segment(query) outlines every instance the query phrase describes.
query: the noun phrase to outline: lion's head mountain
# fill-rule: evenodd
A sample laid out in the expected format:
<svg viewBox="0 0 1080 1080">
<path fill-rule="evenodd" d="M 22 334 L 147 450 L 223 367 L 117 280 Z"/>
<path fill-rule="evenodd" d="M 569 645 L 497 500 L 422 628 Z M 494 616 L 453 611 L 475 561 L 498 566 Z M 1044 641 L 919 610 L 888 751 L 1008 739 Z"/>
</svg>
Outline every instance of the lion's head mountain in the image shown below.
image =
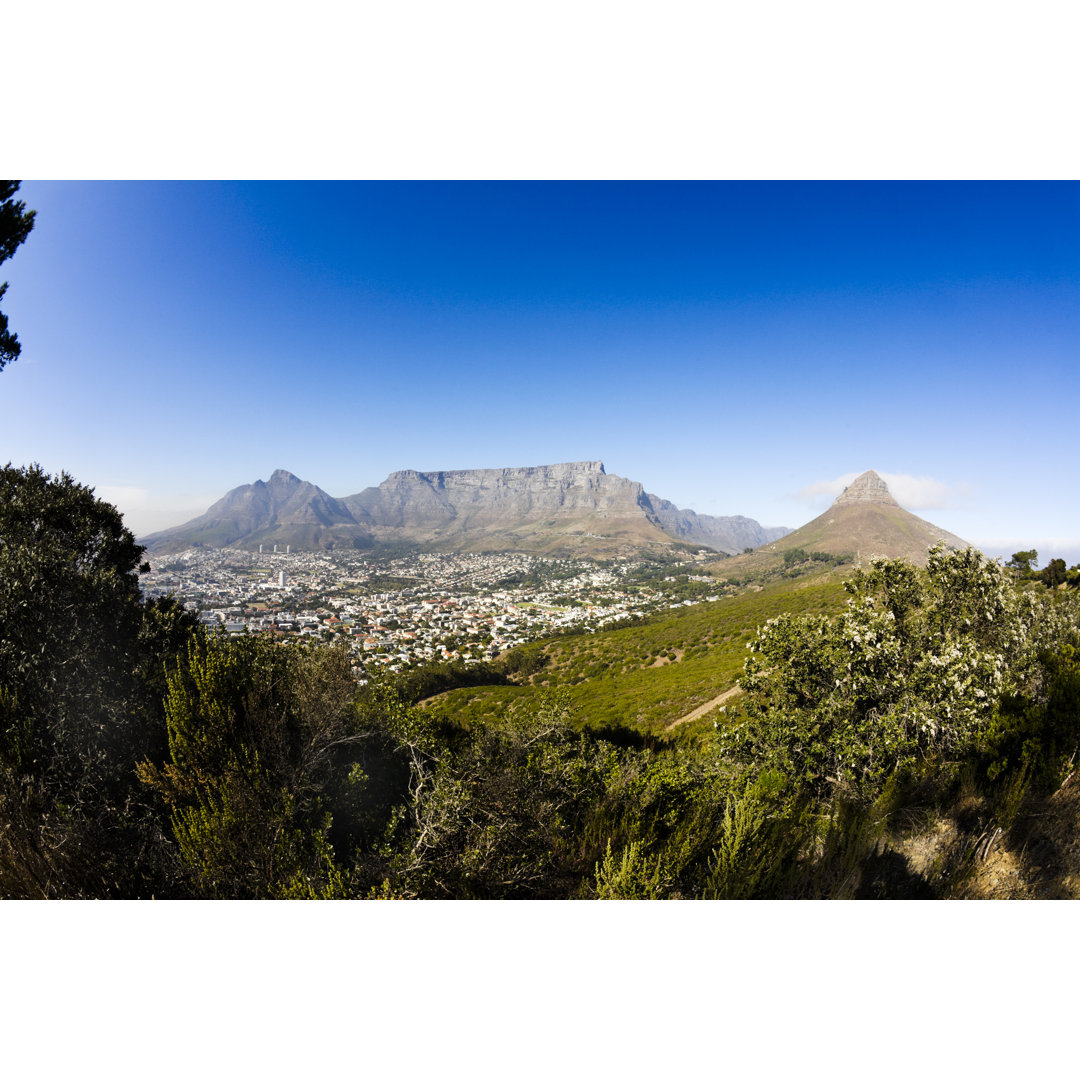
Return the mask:
<svg viewBox="0 0 1080 1080">
<path fill-rule="evenodd" d="M 763 555 L 797 549 L 834 554 L 851 554 L 857 561 L 876 556 L 906 559 L 919 565 L 925 565 L 929 548 L 940 543 L 948 548 L 959 549 L 971 546 L 966 541 L 902 508 L 892 496 L 885 481 L 872 469 L 857 476 L 837 497 L 827 511 L 811 521 L 774 542 L 767 542 L 756 555 Z"/>
<path fill-rule="evenodd" d="M 752 548 L 852 551 L 889 555 L 903 554 L 924 562 L 926 548 L 939 540 L 962 547 L 960 540 L 900 508 L 875 472 L 862 473 L 823 515 L 794 532 L 785 527 L 765 527 L 749 517 L 700 515 L 645 491 L 640 483 L 608 473 L 600 460 L 529 467 L 427 472 L 404 470 L 391 473 L 380 485 L 340 499 L 280 468 L 269 479 L 234 488 L 196 519 L 142 539 L 151 552 L 162 554 L 198 545 L 256 550 L 262 545 L 290 545 L 295 550 L 410 548 L 416 550 L 473 552 L 520 551 L 543 555 L 612 557 L 689 545 L 730 555 Z"/>
</svg>

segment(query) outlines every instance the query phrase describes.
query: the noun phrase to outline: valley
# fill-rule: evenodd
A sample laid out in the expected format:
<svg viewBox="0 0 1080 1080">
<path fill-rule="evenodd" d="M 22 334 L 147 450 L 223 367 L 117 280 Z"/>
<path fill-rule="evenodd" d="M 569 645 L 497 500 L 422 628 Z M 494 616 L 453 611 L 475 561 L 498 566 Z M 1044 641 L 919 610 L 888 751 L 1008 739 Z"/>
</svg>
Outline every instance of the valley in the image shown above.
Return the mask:
<svg viewBox="0 0 1080 1080">
<path fill-rule="evenodd" d="M 606 534 L 590 534 L 595 550 L 609 550 L 626 526 L 616 509 L 661 502 L 595 463 L 434 475 L 404 472 L 343 505 L 358 517 L 380 521 L 415 538 L 406 550 L 371 547 L 334 546 L 295 551 L 281 539 L 296 532 L 252 531 L 228 548 L 196 546 L 167 555 L 170 544 L 158 543 L 154 570 L 142 580 L 147 596 L 174 595 L 209 628 L 231 636 L 262 633 L 277 639 L 344 643 L 358 680 L 401 675 L 435 665 L 477 668 L 471 675 L 416 682 L 439 692 L 425 707 L 457 723 L 502 723 L 534 710 L 542 695 L 562 687 L 579 725 L 599 731 L 621 729 L 638 737 L 691 739 L 712 727 L 741 670 L 749 643 L 764 623 L 783 614 L 827 614 L 844 606 L 843 580 L 873 555 L 902 556 L 921 564 L 934 542 L 963 547 L 965 542 L 900 508 L 876 472 L 864 472 L 841 493 L 827 512 L 799 529 L 761 532 L 762 545 L 735 555 L 685 544 L 646 545 L 607 559 L 562 557 L 536 553 L 531 541 L 507 551 L 444 551 L 449 535 L 465 548 L 490 544 L 531 507 L 542 506 L 546 533 L 566 535 L 581 524 L 581 511 L 604 515 Z M 277 519 L 317 515 L 333 530 L 326 494 L 279 469 L 267 485 L 235 490 L 217 506 L 277 505 Z M 680 520 L 684 536 L 702 530 L 697 516 L 663 503 Z M 519 541 L 529 530 L 519 522 L 513 526 Z M 184 536 L 203 535 L 189 525 Z"/>
<path fill-rule="evenodd" d="M 713 602 L 661 612 L 637 625 L 613 628 L 598 634 L 570 632 L 527 646 L 526 674 L 518 684 L 463 688 L 442 694 L 428 706 L 448 719 L 469 724 L 513 722 L 515 717 L 529 714 L 552 690 L 561 689 L 578 725 L 600 732 L 621 729 L 637 736 L 662 737 L 682 719 L 733 686 L 743 670 L 748 645 L 761 625 L 782 613 L 823 614 L 839 611 L 846 597 L 838 574 L 825 574 L 810 580 L 790 581 L 762 588 L 751 587 Z M 678 727 L 672 737 L 691 738 L 714 727 L 711 710 Z"/>
</svg>

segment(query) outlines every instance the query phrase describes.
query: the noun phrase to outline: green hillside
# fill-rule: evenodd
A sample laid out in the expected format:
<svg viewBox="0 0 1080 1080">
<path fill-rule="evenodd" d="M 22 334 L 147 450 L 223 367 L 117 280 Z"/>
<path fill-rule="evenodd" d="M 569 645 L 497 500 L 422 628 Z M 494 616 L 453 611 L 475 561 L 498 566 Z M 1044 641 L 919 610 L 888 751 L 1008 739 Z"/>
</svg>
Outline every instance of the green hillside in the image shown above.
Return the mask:
<svg viewBox="0 0 1080 1080">
<path fill-rule="evenodd" d="M 657 735 L 681 717 L 733 686 L 743 667 L 748 644 L 760 625 L 783 612 L 816 613 L 839 610 L 846 598 L 838 575 L 821 575 L 810 581 L 788 581 L 716 601 L 676 610 L 643 623 L 594 634 L 576 634 L 548 639 L 519 649 L 528 667 L 542 665 L 521 685 L 464 688 L 442 694 L 428 703 L 428 707 L 460 722 L 496 721 L 534 707 L 546 689 L 567 687 L 580 725 L 594 729 L 627 728 L 642 734 Z M 711 728 L 711 717 L 697 722 Z"/>
</svg>

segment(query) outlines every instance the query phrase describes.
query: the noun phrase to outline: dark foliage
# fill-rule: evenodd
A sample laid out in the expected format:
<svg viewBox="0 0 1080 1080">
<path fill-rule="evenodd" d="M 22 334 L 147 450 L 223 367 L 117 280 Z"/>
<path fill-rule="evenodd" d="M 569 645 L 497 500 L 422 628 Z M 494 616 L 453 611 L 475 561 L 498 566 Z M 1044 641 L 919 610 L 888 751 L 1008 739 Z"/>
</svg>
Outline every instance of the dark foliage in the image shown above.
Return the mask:
<svg viewBox="0 0 1080 1080">
<path fill-rule="evenodd" d="M 143 553 L 115 510 L 65 473 L 53 479 L 36 466 L 25 469 L 0 469 L 0 805 L 5 829 L 0 837 L 0 891 L 7 896 L 86 896 L 143 894 L 168 885 L 168 868 L 149 859 L 132 857 L 156 845 L 161 830 L 134 778 L 134 763 L 163 749 L 158 669 L 171 650 L 194 633 L 194 622 L 170 602 L 142 605 L 137 578 Z"/>
<path fill-rule="evenodd" d="M 33 227 L 35 211 L 26 211 L 24 202 L 13 197 L 20 187 L 19 181 L 0 181 L 0 264 L 9 259 L 28 236 Z M 17 335 L 9 331 L 7 317 L 0 311 L 0 370 L 20 355 L 21 347 Z M 6 282 L 0 285 L 0 300 L 5 295 L 8 286 Z"/>
</svg>

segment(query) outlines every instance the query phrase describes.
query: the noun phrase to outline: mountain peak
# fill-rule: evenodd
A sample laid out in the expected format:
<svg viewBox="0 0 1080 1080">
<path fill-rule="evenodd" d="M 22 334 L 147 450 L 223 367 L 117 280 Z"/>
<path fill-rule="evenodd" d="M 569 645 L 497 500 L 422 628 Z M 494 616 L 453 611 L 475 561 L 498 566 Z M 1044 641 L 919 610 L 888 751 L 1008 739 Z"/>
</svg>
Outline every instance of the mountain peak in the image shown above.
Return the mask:
<svg viewBox="0 0 1080 1080">
<path fill-rule="evenodd" d="M 889 506 L 899 505 L 890 493 L 887 485 L 874 470 L 868 470 L 853 480 L 833 502 L 833 507 L 857 503 L 861 504 L 870 503 Z"/>
<path fill-rule="evenodd" d="M 269 485 L 292 485 L 300 482 L 298 477 L 284 469 L 277 469 L 272 474 L 269 480 Z"/>
<path fill-rule="evenodd" d="M 805 525 L 768 546 L 766 551 L 773 554 L 799 550 L 849 556 L 859 563 L 875 557 L 902 558 L 920 566 L 926 566 L 930 547 L 943 542 L 949 549 L 960 550 L 970 546 L 966 541 L 902 508 L 891 495 L 885 482 L 874 470 L 868 470 L 854 479 L 833 502 L 829 509 Z"/>
</svg>

